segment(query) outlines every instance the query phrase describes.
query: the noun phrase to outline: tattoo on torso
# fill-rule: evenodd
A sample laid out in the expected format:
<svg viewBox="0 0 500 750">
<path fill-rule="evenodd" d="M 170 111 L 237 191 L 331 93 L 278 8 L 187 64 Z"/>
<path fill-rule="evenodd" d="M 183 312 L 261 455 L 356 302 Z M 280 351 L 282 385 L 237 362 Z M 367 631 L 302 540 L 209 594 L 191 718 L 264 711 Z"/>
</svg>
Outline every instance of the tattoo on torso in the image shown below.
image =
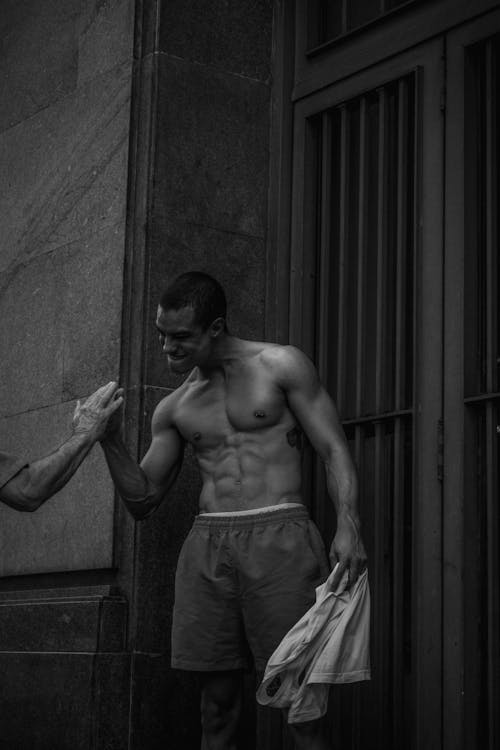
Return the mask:
<svg viewBox="0 0 500 750">
<path fill-rule="evenodd" d="M 287 440 L 290 446 L 295 447 L 300 451 L 302 448 L 302 432 L 300 428 L 296 426 L 290 430 L 286 434 Z"/>
</svg>

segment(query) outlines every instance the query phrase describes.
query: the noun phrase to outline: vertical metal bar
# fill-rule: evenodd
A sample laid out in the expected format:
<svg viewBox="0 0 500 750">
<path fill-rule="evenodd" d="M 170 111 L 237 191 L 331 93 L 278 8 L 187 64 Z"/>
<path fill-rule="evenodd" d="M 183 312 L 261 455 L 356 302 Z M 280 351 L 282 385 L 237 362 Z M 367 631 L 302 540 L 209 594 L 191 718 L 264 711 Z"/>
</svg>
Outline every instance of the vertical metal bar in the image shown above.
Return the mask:
<svg viewBox="0 0 500 750">
<path fill-rule="evenodd" d="M 486 409 L 487 528 L 487 573 L 488 635 L 488 718 L 489 750 L 498 747 L 499 733 L 498 707 L 500 699 L 498 669 L 500 665 L 499 652 L 499 605 L 498 584 L 499 566 L 498 561 L 499 543 L 497 506 L 498 502 L 496 472 L 496 413 L 493 403 L 489 402 Z M 486 43 L 485 56 L 485 119 L 486 127 L 485 150 L 486 208 L 486 301 L 486 316 L 487 388 L 490 393 L 496 388 L 497 355 L 496 347 L 497 303 L 496 299 L 497 257 L 498 249 L 497 245 L 496 216 L 497 200 L 496 189 L 497 184 L 496 163 L 496 69 L 495 50 L 491 40 Z"/>
<path fill-rule="evenodd" d="M 376 337 L 375 395 L 376 413 L 380 413 L 384 407 L 384 374 L 385 358 L 384 353 L 385 335 L 386 258 L 385 248 L 386 236 L 386 187 L 387 139 L 386 116 L 387 105 L 385 89 L 380 89 L 378 93 L 379 112 L 378 121 L 378 175 L 377 218 L 377 287 L 376 314 L 377 318 Z"/>
<path fill-rule="evenodd" d="M 407 309 L 406 291 L 407 255 L 407 214 L 408 156 L 408 83 L 406 79 L 399 81 L 398 92 L 397 177 L 396 240 L 396 319 L 395 342 L 395 371 L 394 410 L 400 410 L 408 406 L 404 401 L 404 392 L 406 369 L 404 340 L 405 332 L 405 316 L 414 312 Z"/>
<path fill-rule="evenodd" d="M 361 417 L 364 375 L 364 344 L 365 338 L 364 334 L 365 328 L 364 312 L 365 290 L 365 280 L 366 272 L 365 267 L 366 245 L 366 142 L 366 98 L 362 97 L 360 101 L 359 130 L 359 145 L 358 210 L 358 243 L 357 252 L 358 256 L 357 295 L 357 302 L 356 361 L 356 371 L 355 375 L 356 381 L 356 415 Z"/>
<path fill-rule="evenodd" d="M 380 665 L 377 688 L 381 697 L 381 709 L 378 715 L 378 737 L 384 736 L 384 727 L 387 716 L 387 706 L 389 701 L 388 688 L 388 668 L 389 662 L 384 653 L 384 648 L 387 636 L 387 629 L 386 614 L 388 610 L 384 582 L 385 567 L 384 562 L 385 554 L 384 513 L 384 452 L 383 448 L 384 428 L 382 421 L 374 421 L 375 442 L 374 461 L 374 477 L 375 481 L 374 496 L 374 597 L 376 604 L 374 622 L 375 659 Z"/>
<path fill-rule="evenodd" d="M 318 329 L 317 350 L 319 374 L 322 380 L 327 384 L 329 347 L 328 342 L 328 326 L 330 321 L 329 308 L 331 304 L 331 274 L 330 269 L 331 239 L 331 217 L 333 209 L 332 200 L 332 112 L 324 112 L 322 116 L 322 136 L 320 157 L 321 181 L 320 188 L 319 257 L 318 276 L 319 282 Z M 324 492 L 315 492 L 315 520 L 321 530 L 325 528 L 325 505 Z M 320 459 L 316 457 L 315 473 L 317 482 L 322 482 L 323 465 Z"/>
<path fill-rule="evenodd" d="M 496 127 L 496 75 L 493 43 L 489 41 L 486 45 L 485 119 L 486 127 L 485 149 L 486 207 L 486 283 L 487 288 L 486 299 L 486 350 L 487 372 L 486 385 L 488 393 L 496 390 L 497 353 L 496 348 L 497 303 L 496 296 L 497 255 L 498 251 L 497 238 L 497 157 L 496 140 L 497 136 Z"/>
<path fill-rule="evenodd" d="M 487 556 L 487 609 L 488 613 L 487 632 L 488 645 L 487 666 L 488 701 L 488 750 L 494 750 L 498 749 L 499 729 L 498 715 L 500 697 L 499 692 L 499 678 L 498 671 L 500 663 L 499 642 L 499 599 L 498 588 L 499 572 L 498 556 L 499 552 L 498 515 L 498 489 L 496 460 L 497 456 L 496 447 L 497 436 L 496 427 L 496 411 L 493 403 L 489 401 L 486 408 L 486 433 L 485 437 L 486 447 L 486 496 L 487 538 L 486 542 Z"/>
<path fill-rule="evenodd" d="M 403 418 L 395 418 L 393 444 L 393 501 L 392 505 L 393 523 L 392 554 L 393 588 L 392 604 L 393 648 L 392 673 L 393 697 L 392 715 L 393 719 L 393 741 L 396 748 L 401 741 L 402 733 L 403 707 L 402 703 L 403 689 L 403 634 L 404 559 L 404 427 Z"/>
<path fill-rule="evenodd" d="M 364 373 L 364 332 L 365 328 L 364 313 L 365 288 L 366 222 L 366 97 L 362 96 L 359 103 L 359 142 L 358 203 L 358 269 L 356 297 L 356 375 L 355 409 L 357 417 L 362 414 L 362 408 Z M 357 733 L 353 738 L 353 746 L 359 747 L 360 739 L 361 722 L 356 719 L 360 712 L 360 701 L 358 692 L 353 692 L 353 732 Z M 359 426 L 356 430 L 356 455 L 361 456 L 361 429 Z M 359 472 L 363 469 L 358 462 Z"/>
<path fill-rule="evenodd" d="M 354 443 L 355 447 L 355 460 L 356 466 L 360 480 L 363 475 L 363 464 L 362 460 L 364 444 L 363 435 L 363 426 L 358 423 L 355 427 L 355 439 Z M 362 495 L 361 488 L 360 486 L 360 495 Z"/>
<path fill-rule="evenodd" d="M 332 116 L 330 112 L 324 112 L 322 117 L 321 170 L 320 203 L 320 231 L 318 276 L 319 284 L 318 327 L 317 354 L 320 377 L 326 382 L 327 376 L 328 355 L 329 311 L 331 292 L 330 264 L 331 244 L 331 216 L 333 211 L 331 190 L 332 178 Z"/>
<path fill-rule="evenodd" d="M 421 227 L 420 212 L 424 202 L 420 200 L 423 171 L 422 147 L 424 134 L 423 121 L 423 70 L 418 69 L 414 78 L 413 115 L 414 132 L 413 137 L 414 164 L 413 185 L 413 256 L 412 271 L 413 277 L 412 290 L 414 302 L 414 313 L 412 329 L 412 386 L 411 391 L 412 405 L 416 404 L 418 384 L 418 368 L 421 339 L 418 326 L 421 316 L 421 299 L 419 275 L 421 264 Z M 416 611 L 418 600 L 418 578 L 417 574 L 418 562 L 418 518 L 416 498 L 419 491 L 417 473 L 419 469 L 417 457 L 417 449 L 419 442 L 418 419 L 414 417 L 411 428 L 411 440 L 412 448 L 411 469 L 412 477 L 411 540 L 412 544 L 410 580 L 408 584 L 411 588 L 410 603 L 412 614 Z M 416 617 L 412 617 L 410 662 L 412 673 L 418 670 L 419 624 Z M 416 701 L 415 716 L 422 716 L 422 710 Z M 413 723 L 413 730 L 417 729 L 416 746 L 418 746 L 419 727 Z M 416 678 L 415 685 L 420 681 Z"/>
<path fill-rule="evenodd" d="M 393 594 L 392 602 L 393 644 L 392 680 L 394 695 L 392 710 L 393 720 L 393 741 L 395 746 L 401 741 L 403 725 L 403 672 L 404 624 L 403 620 L 404 590 L 404 432 L 405 426 L 400 419 L 396 419 L 394 427 L 393 476 Z M 397 195 L 396 218 L 396 304 L 395 355 L 394 410 L 398 410 L 408 405 L 404 403 L 404 390 L 406 367 L 404 342 L 405 316 L 413 313 L 406 308 L 406 277 L 407 197 L 408 167 L 407 157 L 408 151 L 408 83 L 406 79 L 401 79 L 398 85 L 397 116 Z"/>
<path fill-rule="evenodd" d="M 349 184 L 348 169 L 348 150 L 349 144 L 348 121 L 348 112 L 346 106 L 342 106 L 340 110 L 341 123 L 340 164 L 339 238 L 339 260 L 338 275 L 339 279 L 338 300 L 338 324 L 337 347 L 337 391 L 336 398 L 339 411 L 342 415 L 344 403 L 345 363 L 345 330 L 346 296 L 346 259 L 348 224 L 348 188 Z"/>
</svg>

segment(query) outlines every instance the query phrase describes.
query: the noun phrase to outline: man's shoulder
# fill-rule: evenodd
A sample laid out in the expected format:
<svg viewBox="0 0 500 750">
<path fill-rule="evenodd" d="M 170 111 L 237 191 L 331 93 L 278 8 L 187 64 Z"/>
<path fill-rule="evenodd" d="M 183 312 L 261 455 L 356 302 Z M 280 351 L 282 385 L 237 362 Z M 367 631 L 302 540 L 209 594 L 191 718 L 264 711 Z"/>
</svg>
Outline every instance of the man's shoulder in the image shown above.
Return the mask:
<svg viewBox="0 0 500 750">
<path fill-rule="evenodd" d="M 272 368 L 279 370 L 298 367 L 302 366 L 306 363 L 312 364 L 311 361 L 304 352 L 294 345 L 287 344 L 285 345 L 273 343 L 265 343 L 260 353 L 262 363 Z"/>
<path fill-rule="evenodd" d="M 156 406 L 153 413 L 152 422 L 153 428 L 160 429 L 167 429 L 175 426 L 175 418 L 179 403 L 185 393 L 188 386 L 186 381 L 162 398 Z"/>
</svg>

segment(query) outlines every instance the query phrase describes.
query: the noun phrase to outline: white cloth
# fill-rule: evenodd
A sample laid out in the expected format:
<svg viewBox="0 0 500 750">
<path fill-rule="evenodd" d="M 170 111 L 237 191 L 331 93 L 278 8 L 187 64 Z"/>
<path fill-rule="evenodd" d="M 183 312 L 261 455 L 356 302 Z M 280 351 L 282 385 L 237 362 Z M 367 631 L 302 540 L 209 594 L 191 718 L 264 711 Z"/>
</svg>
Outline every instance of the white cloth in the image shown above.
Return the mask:
<svg viewBox="0 0 500 750">
<path fill-rule="evenodd" d="M 336 590 L 330 591 L 337 565 L 325 583 L 316 588 L 316 602 L 285 636 L 268 661 L 263 680 L 257 691 L 257 700 L 260 704 L 281 708 L 288 708 L 288 723 L 297 723 L 317 719 L 326 712 L 330 683 L 347 683 L 370 679 L 369 637 L 370 623 L 370 594 L 366 569 L 350 590 L 346 588 L 349 575 L 345 572 Z"/>
</svg>

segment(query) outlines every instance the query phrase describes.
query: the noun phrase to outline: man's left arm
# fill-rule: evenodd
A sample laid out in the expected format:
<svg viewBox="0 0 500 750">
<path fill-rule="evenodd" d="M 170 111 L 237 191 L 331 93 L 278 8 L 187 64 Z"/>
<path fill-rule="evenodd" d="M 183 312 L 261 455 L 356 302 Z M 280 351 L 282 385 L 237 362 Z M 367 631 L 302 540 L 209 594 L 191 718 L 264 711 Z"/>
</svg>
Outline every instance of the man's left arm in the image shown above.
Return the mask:
<svg viewBox="0 0 500 750">
<path fill-rule="evenodd" d="M 281 383 L 292 411 L 300 423 L 313 447 L 321 458 L 325 466 L 328 493 L 334 504 L 337 518 L 337 529 L 330 550 L 330 559 L 333 567 L 339 561 L 339 568 L 333 583 L 334 589 L 340 580 L 345 570 L 349 569 L 349 581 L 351 586 L 366 566 L 366 555 L 361 536 L 361 527 L 358 510 L 358 483 L 357 474 L 341 424 L 333 401 L 320 382 L 316 369 L 307 356 L 293 346 L 284 347 L 283 356 L 285 367 L 281 367 Z"/>
</svg>

